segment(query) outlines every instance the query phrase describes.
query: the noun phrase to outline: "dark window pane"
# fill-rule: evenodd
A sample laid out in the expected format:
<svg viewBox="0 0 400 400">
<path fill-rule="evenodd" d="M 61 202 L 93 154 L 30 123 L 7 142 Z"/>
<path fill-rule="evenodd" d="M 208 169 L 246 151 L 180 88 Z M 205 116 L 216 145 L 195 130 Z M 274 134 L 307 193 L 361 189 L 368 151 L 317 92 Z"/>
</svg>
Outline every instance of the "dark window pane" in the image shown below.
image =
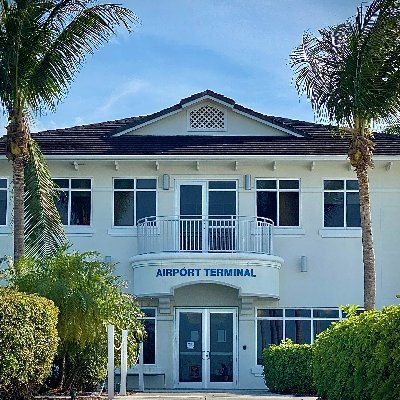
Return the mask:
<svg viewBox="0 0 400 400">
<path fill-rule="evenodd" d="M 299 189 L 299 181 L 297 180 L 280 180 L 279 183 L 279 188 L 282 189 Z"/>
<path fill-rule="evenodd" d="M 276 180 L 257 180 L 256 187 L 258 189 L 276 189 Z"/>
<path fill-rule="evenodd" d="M 180 185 L 180 216 L 202 216 L 202 185 Z"/>
<path fill-rule="evenodd" d="M 346 183 L 346 189 L 349 190 L 357 190 L 359 189 L 358 182 L 357 180 L 347 180 Z"/>
<path fill-rule="evenodd" d="M 156 189 L 157 182 L 156 179 L 137 179 L 136 185 L 137 189 Z"/>
<path fill-rule="evenodd" d="M 114 226 L 134 226 L 134 192 L 126 191 L 114 191 Z"/>
<path fill-rule="evenodd" d="M 343 190 L 344 188 L 344 181 L 342 180 L 324 180 L 324 190 Z"/>
<path fill-rule="evenodd" d="M 141 310 L 145 315 L 147 317 L 155 317 L 156 314 L 156 310 L 153 308 L 141 308 Z"/>
<path fill-rule="evenodd" d="M 91 203 L 91 192 L 85 192 L 75 191 L 71 193 L 71 214 L 70 225 L 90 225 Z"/>
<path fill-rule="evenodd" d="M 148 217 L 156 215 L 156 192 L 151 191 L 145 192 L 136 192 L 136 222 L 142 218 Z"/>
<path fill-rule="evenodd" d="M 315 320 L 313 321 L 314 329 L 314 340 L 318 334 L 330 327 L 333 321 L 321 320 Z"/>
<path fill-rule="evenodd" d="M 7 179 L 0 179 L 0 188 L 7 188 Z"/>
<path fill-rule="evenodd" d="M 283 337 L 283 320 L 257 320 L 257 364 L 262 366 L 263 362 L 262 351 L 266 348 L 272 344 L 278 344 L 282 341 Z"/>
<path fill-rule="evenodd" d="M 311 317 L 311 310 L 309 309 L 286 309 L 285 312 L 285 316 L 288 317 Z"/>
<path fill-rule="evenodd" d="M 285 320 L 285 337 L 290 339 L 294 342 L 298 344 L 302 344 L 306 343 L 307 344 L 311 343 L 311 320 Z"/>
<path fill-rule="evenodd" d="M 347 226 L 350 227 L 360 227 L 361 225 L 360 210 L 359 197 L 359 193 L 357 192 L 346 193 L 346 218 Z"/>
<path fill-rule="evenodd" d="M 299 192 L 280 192 L 279 197 L 279 226 L 299 226 Z"/>
<path fill-rule="evenodd" d="M 321 309 L 315 309 L 314 308 L 313 313 L 314 318 L 338 318 L 339 316 L 339 310 L 335 309 L 331 310 Z"/>
<path fill-rule="evenodd" d="M 71 188 L 76 189 L 91 189 L 91 180 L 89 179 L 72 179 L 71 182 Z"/>
<path fill-rule="evenodd" d="M 134 179 L 114 179 L 114 189 L 134 189 Z"/>
<path fill-rule="evenodd" d="M 209 194 L 209 212 L 208 210 L 210 216 L 217 216 L 236 215 L 236 191 L 222 191 L 214 192 L 210 191 Z"/>
<path fill-rule="evenodd" d="M 6 225 L 7 205 L 7 191 L 5 190 L 0 190 L 0 225 Z"/>
<path fill-rule="evenodd" d="M 143 359 L 144 364 L 155 364 L 155 320 L 148 320 L 144 319 L 143 322 L 147 335 L 144 341 L 143 342 Z"/>
<path fill-rule="evenodd" d="M 277 223 L 277 192 L 257 192 L 257 217 L 263 217 L 268 218 Z"/>
<path fill-rule="evenodd" d="M 324 193 L 324 227 L 344 227 L 344 193 L 337 193 L 331 192 L 329 193 Z"/>
<path fill-rule="evenodd" d="M 69 180 L 67 179 L 54 179 L 54 181 L 58 187 L 62 188 L 63 189 L 69 189 Z"/>
<path fill-rule="evenodd" d="M 234 181 L 210 181 L 209 184 L 209 189 L 236 189 L 236 182 Z"/>
<path fill-rule="evenodd" d="M 282 317 L 283 315 L 283 310 L 281 309 L 258 309 L 257 312 L 257 317 Z"/>
<path fill-rule="evenodd" d="M 61 221 L 63 225 L 68 225 L 68 206 L 69 192 L 65 192 L 61 191 L 59 193 L 59 197 L 55 199 L 55 204 L 57 208 L 60 215 Z"/>
</svg>

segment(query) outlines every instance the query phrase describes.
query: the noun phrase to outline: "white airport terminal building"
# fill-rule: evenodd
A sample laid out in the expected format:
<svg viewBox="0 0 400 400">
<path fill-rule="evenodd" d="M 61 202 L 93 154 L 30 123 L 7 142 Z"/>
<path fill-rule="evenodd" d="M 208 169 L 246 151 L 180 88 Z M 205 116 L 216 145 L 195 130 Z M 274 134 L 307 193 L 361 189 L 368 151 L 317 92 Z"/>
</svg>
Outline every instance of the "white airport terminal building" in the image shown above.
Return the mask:
<svg viewBox="0 0 400 400">
<path fill-rule="evenodd" d="M 301 343 L 311 343 L 319 332 L 343 317 L 340 305 L 363 304 L 363 272 L 359 204 L 357 180 L 347 158 L 348 139 L 333 134 L 328 126 L 266 115 L 237 104 L 234 100 L 209 90 L 184 98 L 177 104 L 154 114 L 36 133 L 32 136 L 38 141 L 60 190 L 57 205 L 69 239 L 76 250 L 98 250 L 105 260 L 116 264 L 116 273 L 128 282 L 127 290 L 135 296 L 146 315 L 148 337 L 144 346 L 145 388 L 220 389 L 259 389 L 265 387 L 262 372 L 262 349 L 285 338 Z M 376 134 L 375 169 L 370 172 L 372 212 L 377 272 L 377 307 L 397 303 L 396 294 L 400 292 L 400 137 Z M 0 145 L 0 255 L 12 255 L 12 165 L 5 159 L 5 140 Z M 137 385 L 136 368 L 131 367 L 130 385 Z"/>
</svg>

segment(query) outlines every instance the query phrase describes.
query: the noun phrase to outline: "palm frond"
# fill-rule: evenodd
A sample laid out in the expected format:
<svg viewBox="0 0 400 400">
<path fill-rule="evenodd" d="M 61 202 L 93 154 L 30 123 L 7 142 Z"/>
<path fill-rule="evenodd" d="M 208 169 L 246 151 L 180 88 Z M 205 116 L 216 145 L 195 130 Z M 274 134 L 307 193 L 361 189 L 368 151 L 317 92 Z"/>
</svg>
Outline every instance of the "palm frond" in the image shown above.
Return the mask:
<svg viewBox="0 0 400 400">
<path fill-rule="evenodd" d="M 74 77 L 86 60 L 87 55 L 91 54 L 109 40 L 111 36 L 115 34 L 117 26 L 122 26 L 131 31 L 132 25 L 140 22 L 135 14 L 129 9 L 113 4 L 98 4 L 88 7 L 93 1 L 64 0 L 47 16 L 45 22 L 39 27 L 36 40 L 37 44 L 42 50 L 36 59 L 35 64 L 30 67 L 28 84 L 24 88 L 23 96 L 26 100 L 29 107 L 34 110 L 39 109 L 43 105 L 51 109 L 65 96 Z"/>
<path fill-rule="evenodd" d="M 358 8 L 356 16 L 339 25 L 320 30 L 319 36 L 315 37 L 308 33 L 303 36 L 302 44 L 294 50 L 290 57 L 290 64 L 294 72 L 294 81 L 299 95 L 305 94 L 311 102 L 316 117 L 321 120 L 349 126 L 353 125 L 356 117 L 368 123 L 374 122 L 397 123 L 400 118 L 400 34 L 400 0 L 374 0 L 365 11 L 362 7 Z"/>
<path fill-rule="evenodd" d="M 66 239 L 63 226 L 57 209 L 54 200 L 58 195 L 57 189 L 51 177 L 46 163 L 37 143 L 31 138 L 29 145 L 29 160 L 25 170 L 25 234 L 26 256 L 39 257 L 54 255 L 59 248 L 66 243 Z"/>
</svg>

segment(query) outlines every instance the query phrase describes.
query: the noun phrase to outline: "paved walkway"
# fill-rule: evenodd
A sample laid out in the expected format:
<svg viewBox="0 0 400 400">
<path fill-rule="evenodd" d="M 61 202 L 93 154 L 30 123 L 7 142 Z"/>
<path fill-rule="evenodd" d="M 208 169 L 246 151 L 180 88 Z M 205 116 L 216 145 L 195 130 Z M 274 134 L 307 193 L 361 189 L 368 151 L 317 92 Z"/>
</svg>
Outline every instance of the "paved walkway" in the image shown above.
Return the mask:
<svg viewBox="0 0 400 400">
<path fill-rule="evenodd" d="M 317 397 L 316 397 L 281 395 L 271 394 L 269 391 L 259 390 L 248 391 L 241 390 L 220 392 L 199 392 L 175 391 L 134 393 L 129 396 L 116 396 L 115 399 L 126 400 L 206 400 L 317 400 Z"/>
</svg>

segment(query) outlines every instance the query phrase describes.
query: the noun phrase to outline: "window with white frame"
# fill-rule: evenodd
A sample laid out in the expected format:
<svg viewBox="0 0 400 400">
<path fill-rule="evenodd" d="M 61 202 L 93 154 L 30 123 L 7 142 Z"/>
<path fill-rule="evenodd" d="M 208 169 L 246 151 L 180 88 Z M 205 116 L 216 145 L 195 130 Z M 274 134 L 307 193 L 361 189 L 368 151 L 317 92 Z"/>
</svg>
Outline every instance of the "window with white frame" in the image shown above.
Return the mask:
<svg viewBox="0 0 400 400">
<path fill-rule="evenodd" d="M 144 314 L 142 321 L 146 331 L 146 337 L 143 343 L 143 363 L 152 365 L 156 364 L 156 359 L 155 354 L 156 350 L 156 342 L 155 344 L 156 338 L 156 308 L 141 308 L 141 310 Z"/>
<path fill-rule="evenodd" d="M 274 221 L 275 226 L 282 227 L 299 227 L 300 223 L 300 180 L 296 179 L 256 179 L 257 212 L 257 216 L 260 217 L 268 218 Z"/>
<path fill-rule="evenodd" d="M 331 228 L 352 228 L 361 226 L 358 181 L 353 179 L 330 179 L 328 180 L 324 180 L 324 227 Z"/>
<path fill-rule="evenodd" d="M 256 321 L 257 337 L 257 364 L 262 365 L 262 350 L 273 344 L 278 344 L 284 339 L 290 339 L 295 343 L 301 344 L 313 342 L 318 334 L 329 327 L 332 322 L 338 321 L 345 317 L 340 309 L 334 308 L 273 308 L 271 309 L 257 309 Z"/>
<path fill-rule="evenodd" d="M 7 225 L 7 215 L 8 195 L 8 179 L 6 178 L 0 178 L 0 226 L 4 226 Z"/>
<path fill-rule="evenodd" d="M 91 224 L 92 191 L 92 183 L 90 178 L 58 178 L 53 180 L 59 187 L 59 198 L 55 200 L 56 205 L 60 215 L 62 223 L 67 226 L 87 226 Z"/>
<path fill-rule="evenodd" d="M 125 178 L 114 178 L 113 185 L 114 197 L 114 214 L 113 216 L 114 226 L 135 226 L 138 220 L 156 215 L 156 211 L 157 179 Z"/>
<path fill-rule="evenodd" d="M 237 198 L 236 200 L 237 192 L 237 185 L 236 181 L 208 181 L 208 216 L 216 216 L 220 217 L 225 216 L 236 216 Z"/>
</svg>

